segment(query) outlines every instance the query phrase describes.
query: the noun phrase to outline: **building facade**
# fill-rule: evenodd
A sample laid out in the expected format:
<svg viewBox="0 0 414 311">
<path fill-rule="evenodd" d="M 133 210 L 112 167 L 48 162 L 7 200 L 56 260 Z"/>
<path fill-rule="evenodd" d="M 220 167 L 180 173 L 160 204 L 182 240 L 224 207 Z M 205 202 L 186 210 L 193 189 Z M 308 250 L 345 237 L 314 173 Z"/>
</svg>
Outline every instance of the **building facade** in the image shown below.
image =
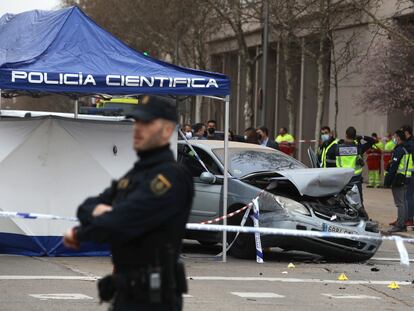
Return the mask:
<svg viewBox="0 0 414 311">
<path fill-rule="evenodd" d="M 348 126 L 355 126 L 359 135 L 370 135 L 375 132 L 382 136 L 394 131 L 403 124 L 413 124 L 413 114 L 405 115 L 401 113 L 380 114 L 372 111 L 363 111 L 358 105 L 358 99 L 365 88 L 364 83 L 364 64 L 363 60 L 378 33 L 378 26 L 366 16 L 366 20 L 355 24 L 350 23 L 334 30 L 332 36 L 337 50 L 340 50 L 346 39 L 357 34 L 357 38 L 352 41 L 352 48 L 356 56 L 347 65 L 345 69 L 338 76 L 338 88 L 334 84 L 334 72 L 332 60 L 336 55 L 331 54 L 328 67 L 330 77 L 324 103 L 323 124 L 329 125 L 332 129 L 337 128 L 337 137 L 344 137 L 345 131 Z M 299 159 L 305 160 L 307 148 L 315 145 L 310 140 L 315 139 L 315 125 L 317 106 L 317 62 L 302 49 L 295 58 L 294 66 L 295 112 L 296 118 L 294 135 L 298 141 L 297 148 L 297 155 Z M 230 114 L 230 127 L 234 132 L 243 133 L 245 127 L 243 111 L 243 106 L 246 95 L 245 78 L 245 65 L 241 62 L 235 37 L 229 34 L 221 34 L 209 42 L 209 49 L 211 56 L 211 70 L 226 73 L 232 81 L 232 88 Z M 268 59 L 266 71 L 267 79 L 265 118 L 264 124 L 268 127 L 272 137 L 276 134 L 278 128 L 288 125 L 286 105 L 286 89 L 284 65 L 280 44 L 277 37 L 270 36 L 269 41 Z M 252 80 L 254 85 L 252 126 L 257 127 L 262 125 L 261 114 L 261 73 L 262 69 L 261 58 L 257 58 L 252 75 Z M 224 120 L 224 107 L 222 103 L 209 100 L 202 105 L 199 113 L 201 121 L 215 118 L 222 127 Z M 413 14 L 407 10 L 402 14 L 396 0 L 383 1 L 382 7 L 377 7 L 374 12 L 379 20 L 395 19 L 398 11 L 398 18 L 403 14 Z M 249 28 L 245 35 L 250 51 L 254 55 L 260 54 L 261 48 L 261 28 L 258 26 Z M 337 110 L 335 103 L 338 97 Z M 308 40 L 305 36 L 302 40 Z"/>
</svg>

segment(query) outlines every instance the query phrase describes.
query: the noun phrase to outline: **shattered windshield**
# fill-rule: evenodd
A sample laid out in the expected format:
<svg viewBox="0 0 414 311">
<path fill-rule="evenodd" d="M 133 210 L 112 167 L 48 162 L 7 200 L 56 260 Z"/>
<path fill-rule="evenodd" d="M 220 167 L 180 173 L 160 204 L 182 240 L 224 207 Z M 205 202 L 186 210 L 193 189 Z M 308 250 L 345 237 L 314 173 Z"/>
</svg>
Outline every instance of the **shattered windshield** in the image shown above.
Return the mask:
<svg viewBox="0 0 414 311">
<path fill-rule="evenodd" d="M 231 148 L 229 148 L 229 173 L 235 177 L 242 177 L 249 174 L 259 172 L 284 170 L 291 169 L 306 168 L 306 166 L 293 158 L 286 155 L 281 152 L 275 150 L 261 149 Z M 223 164 L 224 162 L 224 149 L 221 148 L 211 150 Z"/>
</svg>

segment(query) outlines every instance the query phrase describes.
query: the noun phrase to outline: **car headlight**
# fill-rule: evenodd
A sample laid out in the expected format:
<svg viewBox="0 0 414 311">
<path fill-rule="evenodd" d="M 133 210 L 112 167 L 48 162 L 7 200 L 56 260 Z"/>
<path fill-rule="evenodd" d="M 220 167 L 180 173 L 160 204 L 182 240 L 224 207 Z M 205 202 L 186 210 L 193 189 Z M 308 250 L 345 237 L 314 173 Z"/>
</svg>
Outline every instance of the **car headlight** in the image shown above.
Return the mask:
<svg viewBox="0 0 414 311">
<path fill-rule="evenodd" d="M 309 216 L 311 215 L 309 210 L 302 204 L 298 202 L 288 198 L 279 196 L 275 196 L 275 199 L 278 205 L 279 205 L 283 208 L 291 212 L 297 213 Z"/>
</svg>

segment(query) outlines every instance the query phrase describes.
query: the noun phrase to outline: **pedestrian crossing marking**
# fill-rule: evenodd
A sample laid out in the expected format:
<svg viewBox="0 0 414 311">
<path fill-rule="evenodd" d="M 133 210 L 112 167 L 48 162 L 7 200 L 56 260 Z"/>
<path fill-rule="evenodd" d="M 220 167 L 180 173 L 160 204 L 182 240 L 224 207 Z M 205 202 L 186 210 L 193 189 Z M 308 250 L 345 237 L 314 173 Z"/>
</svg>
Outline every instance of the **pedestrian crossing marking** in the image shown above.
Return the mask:
<svg viewBox="0 0 414 311">
<path fill-rule="evenodd" d="M 75 293 L 56 293 L 54 294 L 29 294 L 31 297 L 43 300 L 51 300 L 49 299 L 56 300 L 81 300 L 92 299 L 94 298 L 83 294 Z"/>
<path fill-rule="evenodd" d="M 285 296 L 269 292 L 231 292 L 231 294 L 244 298 L 285 298 Z"/>
<path fill-rule="evenodd" d="M 325 293 L 321 295 L 335 299 L 375 299 L 381 299 L 381 298 L 376 296 L 360 295 L 341 294 L 333 294 Z"/>
</svg>

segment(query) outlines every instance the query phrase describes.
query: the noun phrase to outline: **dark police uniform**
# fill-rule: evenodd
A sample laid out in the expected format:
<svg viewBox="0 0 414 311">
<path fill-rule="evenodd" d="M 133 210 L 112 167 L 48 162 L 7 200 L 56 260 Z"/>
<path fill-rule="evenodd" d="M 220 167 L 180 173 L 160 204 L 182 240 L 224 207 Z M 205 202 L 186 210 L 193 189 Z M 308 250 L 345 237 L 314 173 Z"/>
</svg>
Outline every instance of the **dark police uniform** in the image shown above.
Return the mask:
<svg viewBox="0 0 414 311">
<path fill-rule="evenodd" d="M 189 171 L 177 163 L 168 145 L 155 149 L 138 153 L 139 159 L 128 173 L 98 196 L 89 198 L 79 207 L 77 215 L 82 225 L 74 229 L 78 241 L 92 241 L 110 244 L 115 273 L 102 279 L 98 285 L 101 299 L 105 301 L 113 300 L 114 310 L 182 310 L 182 293 L 186 291 L 186 282 L 183 267 L 178 261 L 185 229 L 185 225 L 188 219 L 193 196 L 193 181 Z M 100 203 L 111 205 L 113 210 L 96 217 L 91 216 L 94 209 Z"/>
</svg>

